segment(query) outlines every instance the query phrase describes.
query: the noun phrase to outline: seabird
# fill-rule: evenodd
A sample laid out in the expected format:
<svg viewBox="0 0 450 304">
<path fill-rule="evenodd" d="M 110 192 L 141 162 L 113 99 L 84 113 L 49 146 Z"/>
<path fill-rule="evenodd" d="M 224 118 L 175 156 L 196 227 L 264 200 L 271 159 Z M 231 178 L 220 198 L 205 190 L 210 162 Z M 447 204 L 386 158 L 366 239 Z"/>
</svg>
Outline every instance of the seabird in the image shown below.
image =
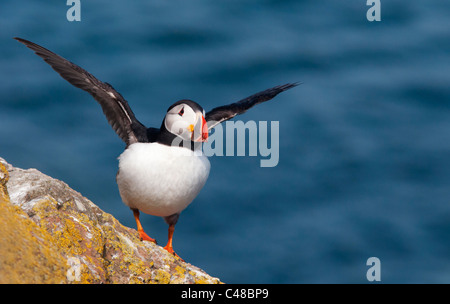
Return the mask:
<svg viewBox="0 0 450 304">
<path fill-rule="evenodd" d="M 201 144 L 207 140 L 209 131 L 218 124 L 245 112 L 253 106 L 271 99 L 280 93 L 298 85 L 298 83 L 290 83 L 273 87 L 231 104 L 214 108 L 205 114 L 205 110 L 197 103 L 187 99 L 178 101 L 169 107 L 160 128 L 148 128 L 138 121 L 126 100 L 110 84 L 101 81 L 79 66 L 35 43 L 16 37 L 15 39 L 31 49 L 46 62 L 69 83 L 91 94 L 100 105 L 110 125 L 127 146 L 119 158 L 119 168 L 116 179 L 122 200 L 133 212 L 137 225 L 137 230 L 141 240 L 157 242 L 145 233 L 139 219 L 140 211 L 151 215 L 163 217 L 169 227 L 168 242 L 164 249 L 176 256 L 172 243 L 174 230 L 180 214 L 194 199 L 206 183 L 210 169 L 210 162 L 201 151 Z"/>
</svg>

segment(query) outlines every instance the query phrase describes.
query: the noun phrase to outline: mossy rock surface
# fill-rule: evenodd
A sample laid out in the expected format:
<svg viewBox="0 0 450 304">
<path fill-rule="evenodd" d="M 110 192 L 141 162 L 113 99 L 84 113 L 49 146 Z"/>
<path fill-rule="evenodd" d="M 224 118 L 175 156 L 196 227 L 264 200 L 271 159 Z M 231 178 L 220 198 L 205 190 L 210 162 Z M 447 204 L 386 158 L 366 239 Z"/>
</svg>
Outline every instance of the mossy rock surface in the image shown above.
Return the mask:
<svg viewBox="0 0 450 304">
<path fill-rule="evenodd" d="M 99 207 L 61 181 L 52 178 L 34 169 L 25 170 L 13 167 L 0 157 L 0 283 L 220 283 L 219 279 L 210 276 L 200 269 L 173 256 L 156 244 L 140 241 L 136 230 L 122 225 L 111 215 L 102 211 Z"/>
</svg>

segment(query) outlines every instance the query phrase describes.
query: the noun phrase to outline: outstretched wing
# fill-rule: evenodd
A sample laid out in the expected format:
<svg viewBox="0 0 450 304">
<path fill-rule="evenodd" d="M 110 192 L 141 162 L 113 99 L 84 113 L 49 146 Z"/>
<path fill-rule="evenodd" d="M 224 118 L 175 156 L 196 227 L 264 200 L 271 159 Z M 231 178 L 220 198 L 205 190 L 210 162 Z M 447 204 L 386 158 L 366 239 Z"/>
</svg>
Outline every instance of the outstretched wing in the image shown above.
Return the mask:
<svg viewBox="0 0 450 304">
<path fill-rule="evenodd" d="M 280 93 L 294 87 L 300 83 L 287 83 L 289 84 L 280 85 L 260 92 L 250 96 L 235 103 L 223 106 L 218 107 L 213 109 L 206 114 L 206 119 L 208 127 L 208 130 L 210 130 L 220 123 L 224 121 L 228 120 L 236 116 L 245 112 L 252 107 L 258 104 L 269 100 L 273 98 Z"/>
<path fill-rule="evenodd" d="M 87 71 L 58 55 L 32 42 L 16 37 L 15 39 L 23 44 L 32 50 L 45 61 L 58 73 L 66 80 L 73 85 L 86 91 L 93 96 L 96 101 L 100 104 L 105 115 L 109 123 L 122 140 L 128 145 L 140 141 L 147 141 L 146 134 L 146 127 L 139 122 L 132 111 L 127 102 L 112 86 L 107 83 L 100 81 Z"/>
</svg>

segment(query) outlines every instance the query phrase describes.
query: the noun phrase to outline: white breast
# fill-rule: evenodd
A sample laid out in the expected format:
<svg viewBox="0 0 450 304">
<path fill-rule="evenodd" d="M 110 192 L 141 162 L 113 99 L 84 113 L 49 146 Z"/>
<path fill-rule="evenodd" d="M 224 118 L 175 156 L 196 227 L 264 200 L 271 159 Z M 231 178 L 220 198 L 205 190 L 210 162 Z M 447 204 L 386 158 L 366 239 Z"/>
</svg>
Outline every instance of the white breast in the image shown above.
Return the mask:
<svg viewBox="0 0 450 304">
<path fill-rule="evenodd" d="M 210 169 L 210 161 L 199 151 L 194 152 L 186 148 L 162 145 L 157 143 L 136 143 L 129 146 L 119 157 L 119 171 L 117 178 L 120 194 L 124 203 L 130 207 L 138 209 L 145 213 L 157 216 L 168 216 L 183 211 L 193 200 L 203 187 L 208 177 Z"/>
</svg>

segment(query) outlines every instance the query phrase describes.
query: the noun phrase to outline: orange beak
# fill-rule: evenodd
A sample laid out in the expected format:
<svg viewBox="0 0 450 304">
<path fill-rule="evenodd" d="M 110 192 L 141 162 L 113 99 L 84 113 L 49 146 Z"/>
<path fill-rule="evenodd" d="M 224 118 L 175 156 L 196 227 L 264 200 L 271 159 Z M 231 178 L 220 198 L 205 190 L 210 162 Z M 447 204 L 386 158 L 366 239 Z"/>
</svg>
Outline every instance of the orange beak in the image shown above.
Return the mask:
<svg viewBox="0 0 450 304">
<path fill-rule="evenodd" d="M 201 136 L 192 141 L 199 142 L 206 142 L 208 138 L 208 128 L 207 123 L 203 115 L 202 114 L 201 129 Z M 195 132 L 192 133 L 192 138 L 194 138 L 194 134 Z"/>
</svg>

